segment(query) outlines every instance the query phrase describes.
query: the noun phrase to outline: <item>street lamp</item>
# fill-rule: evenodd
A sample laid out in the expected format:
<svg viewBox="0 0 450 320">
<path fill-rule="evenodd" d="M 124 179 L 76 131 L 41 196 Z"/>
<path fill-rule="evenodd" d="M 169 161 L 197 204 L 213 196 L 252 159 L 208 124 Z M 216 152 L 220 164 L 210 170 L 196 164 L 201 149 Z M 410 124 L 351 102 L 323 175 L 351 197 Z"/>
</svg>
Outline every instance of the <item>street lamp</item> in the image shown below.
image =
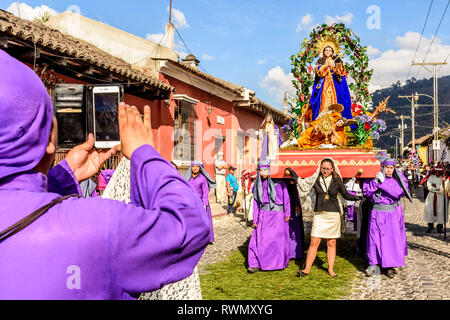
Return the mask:
<svg viewBox="0 0 450 320">
<path fill-rule="evenodd" d="M 395 155 L 395 159 L 398 159 L 398 147 L 397 138 L 400 144 L 400 137 L 399 137 L 395 135 L 390 135 L 390 138 L 396 138 Z"/>
</svg>

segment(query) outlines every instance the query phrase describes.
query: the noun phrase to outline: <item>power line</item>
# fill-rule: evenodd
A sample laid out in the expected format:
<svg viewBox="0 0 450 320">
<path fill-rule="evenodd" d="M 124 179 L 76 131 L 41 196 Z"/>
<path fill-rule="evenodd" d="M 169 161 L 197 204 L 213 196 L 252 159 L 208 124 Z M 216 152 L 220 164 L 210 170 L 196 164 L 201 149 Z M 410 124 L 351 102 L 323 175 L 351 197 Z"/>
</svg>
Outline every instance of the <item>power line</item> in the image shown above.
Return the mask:
<svg viewBox="0 0 450 320">
<path fill-rule="evenodd" d="M 414 62 L 418 52 L 418 50 L 420 46 L 423 36 L 429 17 L 433 3 L 434 0 L 432 0 L 430 4 L 430 5 L 425 22 L 423 27 L 419 41 L 414 55 L 413 62 Z M 409 76 L 413 66 L 411 65 L 406 79 L 409 79 Z"/>
<path fill-rule="evenodd" d="M 437 28 L 431 42 L 427 52 L 423 60 L 424 63 L 430 51 L 440 27 L 445 16 L 448 8 L 450 4 L 450 0 L 448 0 L 446 7 L 441 18 Z M 416 75 L 416 79 L 418 75 L 419 74 L 421 69 L 419 69 Z"/>
</svg>

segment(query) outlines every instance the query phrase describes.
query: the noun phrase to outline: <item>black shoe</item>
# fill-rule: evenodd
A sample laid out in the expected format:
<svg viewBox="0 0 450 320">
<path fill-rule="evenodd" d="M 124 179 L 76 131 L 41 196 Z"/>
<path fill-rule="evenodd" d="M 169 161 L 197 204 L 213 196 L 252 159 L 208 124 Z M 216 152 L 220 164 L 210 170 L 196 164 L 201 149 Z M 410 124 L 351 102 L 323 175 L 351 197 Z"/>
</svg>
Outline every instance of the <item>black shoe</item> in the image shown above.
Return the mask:
<svg viewBox="0 0 450 320">
<path fill-rule="evenodd" d="M 386 273 L 387 277 L 392 279 L 393 278 L 395 277 L 395 273 L 393 268 L 388 268 L 390 269 L 387 269 Z"/>
<path fill-rule="evenodd" d="M 427 228 L 426 233 L 431 233 L 432 230 L 434 230 L 434 224 L 428 224 L 428 230 Z"/>
<path fill-rule="evenodd" d="M 444 233 L 443 226 L 444 225 L 438 224 L 437 227 L 437 232 L 438 234 L 442 234 Z"/>
<path fill-rule="evenodd" d="M 260 271 L 260 269 L 258 268 L 247 268 L 248 273 L 255 273 Z"/>
</svg>

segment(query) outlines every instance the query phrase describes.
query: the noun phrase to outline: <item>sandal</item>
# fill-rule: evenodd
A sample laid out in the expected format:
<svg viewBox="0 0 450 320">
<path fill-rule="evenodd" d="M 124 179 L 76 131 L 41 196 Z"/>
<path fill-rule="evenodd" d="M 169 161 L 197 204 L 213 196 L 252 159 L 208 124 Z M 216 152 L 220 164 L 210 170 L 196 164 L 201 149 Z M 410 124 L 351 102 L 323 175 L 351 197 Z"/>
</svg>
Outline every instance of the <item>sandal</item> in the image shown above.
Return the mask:
<svg viewBox="0 0 450 320">
<path fill-rule="evenodd" d="M 305 277 L 309 275 L 310 274 L 304 273 L 304 272 L 299 270 L 296 275 L 296 276 L 302 278 L 300 277 Z"/>
</svg>

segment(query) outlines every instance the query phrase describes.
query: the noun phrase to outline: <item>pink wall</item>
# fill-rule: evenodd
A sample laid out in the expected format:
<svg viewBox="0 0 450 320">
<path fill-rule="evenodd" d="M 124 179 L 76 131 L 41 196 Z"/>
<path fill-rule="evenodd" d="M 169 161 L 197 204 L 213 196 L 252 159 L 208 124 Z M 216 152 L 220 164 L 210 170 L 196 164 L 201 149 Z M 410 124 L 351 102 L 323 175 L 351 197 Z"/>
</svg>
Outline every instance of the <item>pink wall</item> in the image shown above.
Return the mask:
<svg viewBox="0 0 450 320">
<path fill-rule="evenodd" d="M 233 122 L 232 111 L 233 110 L 232 103 L 193 86 L 192 85 L 166 75 L 160 75 L 160 80 L 166 82 L 177 89 L 175 94 L 183 94 L 200 101 L 194 108 L 197 117 L 196 122 L 197 127 L 201 133 L 196 139 L 197 151 L 196 160 L 200 160 L 204 162 L 205 168 L 210 175 L 214 176 L 215 137 L 215 135 L 219 135 L 226 136 L 227 129 L 232 129 Z M 170 107 L 171 114 L 174 115 L 175 101 L 171 98 Z M 224 118 L 225 125 L 217 123 L 217 116 Z M 225 156 L 225 160 L 229 163 L 226 147 L 224 145 L 223 152 Z M 212 108 L 212 114 L 208 113 L 208 108 Z M 173 150 L 173 140 L 171 140 L 171 146 Z"/>
</svg>

